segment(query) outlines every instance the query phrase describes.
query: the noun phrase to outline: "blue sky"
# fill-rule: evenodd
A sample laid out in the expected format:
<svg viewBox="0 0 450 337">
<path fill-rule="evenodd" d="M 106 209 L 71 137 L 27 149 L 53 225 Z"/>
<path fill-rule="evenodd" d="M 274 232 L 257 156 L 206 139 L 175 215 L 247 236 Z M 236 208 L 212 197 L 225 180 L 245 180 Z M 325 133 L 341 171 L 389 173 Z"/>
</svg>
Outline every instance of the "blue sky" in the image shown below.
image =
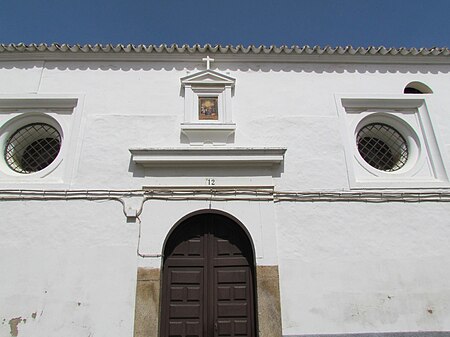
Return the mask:
<svg viewBox="0 0 450 337">
<path fill-rule="evenodd" d="M 154 0 L 0 0 L 0 43 L 68 43 L 157 44 L 204 44 L 261 45 L 336 45 L 403 47 L 450 47 L 450 0 L 276 0 Z"/>
</svg>

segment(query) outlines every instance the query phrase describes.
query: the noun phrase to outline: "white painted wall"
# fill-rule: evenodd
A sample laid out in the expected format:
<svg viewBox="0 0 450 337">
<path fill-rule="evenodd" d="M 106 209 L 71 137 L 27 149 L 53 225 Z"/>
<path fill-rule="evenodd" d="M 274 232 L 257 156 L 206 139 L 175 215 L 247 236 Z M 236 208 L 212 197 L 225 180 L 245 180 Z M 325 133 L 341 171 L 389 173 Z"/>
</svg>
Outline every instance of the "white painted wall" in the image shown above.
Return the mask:
<svg viewBox="0 0 450 337">
<path fill-rule="evenodd" d="M 136 278 L 136 244 L 138 232 L 135 224 L 127 224 L 120 207 L 114 203 L 99 203 L 83 201 L 59 202 L 38 202 L 14 202 L 2 203 L 0 259 L 1 268 L 0 279 L 1 316 L 0 336 L 10 336 L 11 328 L 9 322 L 16 317 L 22 319 L 17 326 L 19 336 L 105 336 L 109 335 L 132 336 L 134 313 L 134 302 Z"/>
<path fill-rule="evenodd" d="M 237 126 L 233 147 L 287 147 L 284 164 L 277 168 L 145 169 L 132 163 L 128 149 L 134 147 L 174 147 L 186 145 L 179 128 L 185 113 L 179 78 L 203 69 L 191 63 L 171 62 L 80 61 L 8 62 L 0 64 L 0 90 L 8 96 L 56 94 L 82 98 L 75 112 L 81 118 L 73 147 L 77 153 L 69 168 L 70 176 L 62 183 L 37 181 L 25 184 L 13 181 L 5 182 L 0 188 L 79 189 L 139 189 L 147 185 L 205 185 L 205 178 L 215 178 L 217 184 L 261 185 L 273 182 L 277 191 L 309 191 L 348 190 L 349 186 L 342 131 L 335 99 L 335 94 L 401 95 L 405 84 L 421 80 L 435 91 L 426 100 L 446 170 L 450 174 L 449 69 L 448 65 L 308 64 L 221 63 L 217 55 L 214 69 L 236 79 L 233 106 L 233 121 Z M 210 202 L 150 201 L 145 202 L 140 218 L 142 229 L 140 252 L 160 255 L 166 234 L 179 219 L 193 211 L 210 207 L 228 212 L 240 220 L 252 236 L 258 264 L 280 266 L 283 334 L 299 334 L 430 330 L 450 330 L 449 214 L 450 205 L 446 203 L 324 203 Z M 0 336 L 10 336 L 10 319 L 21 317 L 17 336 L 132 336 L 137 266 L 160 267 L 160 258 L 137 258 L 139 222 L 127 221 L 118 202 L 70 201 L 2 202 L 0 206 Z M 1 125 L 11 117 L 7 110 L 0 115 Z"/>
<path fill-rule="evenodd" d="M 449 244 L 450 230 L 448 224 L 449 206 L 440 204 L 344 204 L 304 204 L 277 205 L 279 258 L 281 275 L 283 330 L 285 334 L 312 333 L 410 331 L 447 331 L 450 323 L 448 314 L 450 297 L 449 278 Z"/>
</svg>

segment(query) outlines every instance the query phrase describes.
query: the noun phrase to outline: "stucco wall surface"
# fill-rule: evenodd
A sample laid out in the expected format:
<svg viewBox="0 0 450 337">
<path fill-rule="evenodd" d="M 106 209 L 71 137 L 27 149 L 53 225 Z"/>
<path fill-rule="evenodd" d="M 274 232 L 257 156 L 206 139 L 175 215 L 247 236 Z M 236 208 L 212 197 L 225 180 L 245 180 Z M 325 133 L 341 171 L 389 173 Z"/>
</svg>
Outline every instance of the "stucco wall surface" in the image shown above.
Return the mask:
<svg viewBox="0 0 450 337">
<path fill-rule="evenodd" d="M 287 147 L 284 165 L 268 173 L 275 177 L 278 188 L 295 190 L 348 188 L 348 179 L 344 154 L 343 131 L 339 121 L 335 98 L 337 94 L 364 94 L 382 97 L 399 96 L 407 83 L 416 80 L 422 81 L 434 89 L 434 94 L 424 96 L 440 146 L 445 165 L 449 167 L 450 129 L 447 117 L 450 98 L 445 94 L 448 76 L 448 66 L 384 65 L 295 65 L 260 64 L 256 65 L 237 64 L 221 66 L 216 70 L 236 79 L 236 86 L 232 100 L 233 120 L 237 125 L 234 141 L 230 146 L 257 147 Z M 35 63 L 16 70 L 20 76 L 10 81 L 2 78 L 1 82 L 10 83 L 17 95 L 27 93 L 80 95 L 85 98 L 78 112 L 83 116 L 77 142 L 82 142 L 80 155 L 69 183 L 75 188 L 138 188 L 163 174 L 133 165 L 128 149 L 132 147 L 173 147 L 186 145 L 187 141 L 180 131 L 180 124 L 184 119 L 183 93 L 179 78 L 198 71 L 192 64 L 175 63 L 115 62 L 45 62 L 43 70 L 37 72 Z M 228 174 L 219 169 L 208 173 L 219 177 Z M 37 90 L 28 88 L 29 82 L 39 83 Z M 169 171 L 169 177 L 178 176 L 182 173 Z M 8 74 L 12 71 L 6 64 L 2 71 Z M 25 81 L 21 76 L 22 72 L 31 78 Z"/>
<path fill-rule="evenodd" d="M 448 241 L 450 230 L 448 219 L 450 208 L 448 204 L 375 204 L 323 203 L 319 204 L 304 203 L 295 205 L 277 204 L 278 238 L 283 326 L 283 334 L 299 334 L 396 331 L 448 331 L 450 327 L 450 287 L 449 282 L 450 248 Z"/>
<path fill-rule="evenodd" d="M 269 202 L 251 202 L 247 201 L 239 202 L 200 202 L 192 201 L 188 202 L 172 201 L 164 201 L 150 200 L 145 203 L 141 217 L 141 232 L 140 251 L 142 254 L 153 255 L 162 253 L 165 241 L 169 233 L 182 218 L 200 210 L 218 210 L 232 216 L 243 225 L 252 242 L 257 265 L 277 265 L 276 237 L 275 216 L 273 203 Z M 160 258 L 153 258 L 138 262 L 143 266 L 148 267 L 159 268 L 161 264 Z"/>
<path fill-rule="evenodd" d="M 197 210 L 216 209 L 232 215 L 244 225 L 252 239 L 258 266 L 279 266 L 283 335 L 328 333 L 430 330 L 450 331 L 449 246 L 449 225 L 450 207 L 448 203 L 382 203 L 338 202 L 196 201 L 146 200 L 137 219 L 128 222 L 118 201 L 1 201 L 0 207 L 0 336 L 133 336 L 137 267 L 160 268 L 162 248 L 168 233 L 181 218 Z M 363 95 L 401 98 L 405 85 L 412 81 L 423 81 L 435 93 L 419 96 L 425 99 L 445 169 L 450 174 L 449 69 L 447 65 L 392 65 L 236 63 L 214 63 L 213 69 L 237 80 L 232 99 L 232 119 L 236 126 L 235 134 L 226 147 L 287 147 L 283 164 L 273 167 L 145 168 L 131 161 L 130 148 L 174 147 L 189 146 L 186 137 L 181 134 L 180 124 L 184 121 L 184 101 L 180 78 L 204 69 L 202 63 L 91 61 L 25 61 L 0 63 L 0 98 L 56 96 L 78 97 L 78 104 L 74 112 L 79 123 L 73 131 L 74 160 L 64 160 L 49 176 L 63 169 L 71 173 L 47 184 L 45 178 L 27 182 L 3 173 L 0 189 L 73 189 L 94 190 L 140 189 L 144 186 L 165 185 L 205 186 L 207 178 L 214 178 L 217 185 L 274 185 L 276 191 L 349 191 L 349 169 L 345 154 L 345 135 L 336 104 L 337 95 Z M 0 109 L 0 127 L 19 112 Z M 142 198 L 125 198 L 127 204 L 139 209 Z M 416 190 L 422 187 L 413 183 L 410 187 Z M 448 188 L 448 180 L 440 187 Z"/>
<path fill-rule="evenodd" d="M 133 328 L 135 291 L 136 283 L 136 248 L 137 228 L 135 224 L 127 224 L 122 212 L 120 204 L 77 201 L 63 202 L 14 202 L 0 204 L 1 223 L 0 263 L 2 272 L 0 274 L 0 336 L 104 336 L 132 336 Z"/>
</svg>

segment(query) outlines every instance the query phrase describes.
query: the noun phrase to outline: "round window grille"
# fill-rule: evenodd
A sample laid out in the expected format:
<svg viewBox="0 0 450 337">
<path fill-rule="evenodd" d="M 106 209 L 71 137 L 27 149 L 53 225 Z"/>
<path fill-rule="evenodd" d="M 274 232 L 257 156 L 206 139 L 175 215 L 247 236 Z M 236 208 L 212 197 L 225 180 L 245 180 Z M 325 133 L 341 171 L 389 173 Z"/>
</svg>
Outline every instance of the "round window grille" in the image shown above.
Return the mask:
<svg viewBox="0 0 450 337">
<path fill-rule="evenodd" d="M 361 128 L 357 135 L 357 142 L 358 150 L 361 156 L 368 164 L 377 169 L 388 172 L 392 172 L 398 170 L 404 166 L 408 158 L 408 149 L 406 141 L 397 130 L 385 124 L 379 123 L 372 123 Z"/>
<path fill-rule="evenodd" d="M 6 145 L 5 152 L 5 160 L 8 166 L 16 172 L 25 174 L 39 171 L 50 165 L 55 159 L 60 151 L 61 143 L 61 135 L 55 128 L 47 124 L 41 123 L 37 123 L 27 125 L 19 129 L 11 136 Z"/>
</svg>

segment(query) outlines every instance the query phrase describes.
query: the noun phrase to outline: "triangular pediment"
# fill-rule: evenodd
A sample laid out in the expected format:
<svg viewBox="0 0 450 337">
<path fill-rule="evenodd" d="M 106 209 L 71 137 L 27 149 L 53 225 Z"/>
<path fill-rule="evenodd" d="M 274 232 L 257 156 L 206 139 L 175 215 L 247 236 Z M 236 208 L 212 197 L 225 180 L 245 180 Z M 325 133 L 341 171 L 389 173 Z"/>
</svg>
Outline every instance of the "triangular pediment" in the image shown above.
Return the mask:
<svg viewBox="0 0 450 337">
<path fill-rule="evenodd" d="M 231 77 L 222 74 L 211 70 L 203 70 L 205 71 L 198 72 L 194 74 L 189 75 L 185 77 L 181 78 L 182 85 L 192 84 L 199 85 L 229 85 L 234 86 L 235 82 L 235 79 Z"/>
</svg>

